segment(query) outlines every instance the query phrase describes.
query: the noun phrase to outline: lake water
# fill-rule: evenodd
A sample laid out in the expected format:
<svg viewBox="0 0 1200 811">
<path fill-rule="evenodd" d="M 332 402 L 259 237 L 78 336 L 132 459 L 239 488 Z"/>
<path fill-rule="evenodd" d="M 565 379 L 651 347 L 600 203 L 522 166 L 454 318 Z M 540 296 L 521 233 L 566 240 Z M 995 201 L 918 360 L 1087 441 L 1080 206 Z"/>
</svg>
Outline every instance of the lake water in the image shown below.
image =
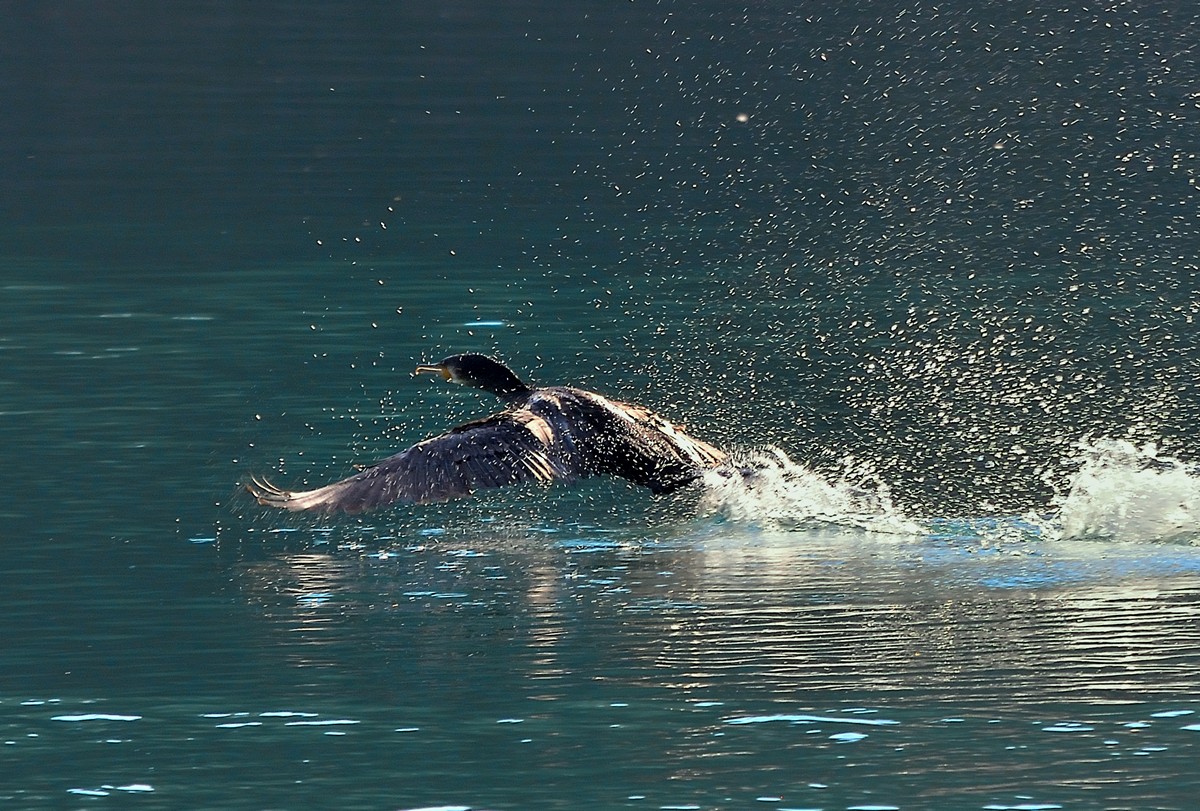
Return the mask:
<svg viewBox="0 0 1200 811">
<path fill-rule="evenodd" d="M 16 808 L 397 809 L 1192 809 L 1200 786 L 1200 453 L 1199 280 L 1200 16 L 1170 2 L 1057 10 L 1026 3 L 972 11 L 937 5 L 697 2 L 328 5 L 319 3 L 10 4 L 0 42 L 0 450 L 6 488 L 0 594 L 0 806 Z M 410 374 L 416 364 L 468 349 L 498 354 L 537 382 L 578 384 L 657 408 L 759 471 L 751 480 L 717 471 L 692 490 L 658 499 L 617 481 L 492 493 L 458 503 L 322 520 L 262 511 L 239 488 L 252 475 L 315 485 L 496 406 L 483 395 Z"/>
</svg>

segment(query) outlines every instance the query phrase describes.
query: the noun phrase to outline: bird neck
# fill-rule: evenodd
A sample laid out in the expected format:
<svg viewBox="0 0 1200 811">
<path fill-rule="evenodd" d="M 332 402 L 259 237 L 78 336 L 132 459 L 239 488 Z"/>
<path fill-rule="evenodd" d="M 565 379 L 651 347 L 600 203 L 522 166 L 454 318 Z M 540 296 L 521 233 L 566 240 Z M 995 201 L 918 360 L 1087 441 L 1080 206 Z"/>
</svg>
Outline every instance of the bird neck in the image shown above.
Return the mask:
<svg viewBox="0 0 1200 811">
<path fill-rule="evenodd" d="M 511 369 L 499 362 L 483 356 L 469 356 L 463 356 L 459 364 L 462 368 L 457 378 L 459 382 L 487 391 L 506 401 L 512 401 L 526 396 L 532 391 L 531 387 L 520 379 Z"/>
</svg>

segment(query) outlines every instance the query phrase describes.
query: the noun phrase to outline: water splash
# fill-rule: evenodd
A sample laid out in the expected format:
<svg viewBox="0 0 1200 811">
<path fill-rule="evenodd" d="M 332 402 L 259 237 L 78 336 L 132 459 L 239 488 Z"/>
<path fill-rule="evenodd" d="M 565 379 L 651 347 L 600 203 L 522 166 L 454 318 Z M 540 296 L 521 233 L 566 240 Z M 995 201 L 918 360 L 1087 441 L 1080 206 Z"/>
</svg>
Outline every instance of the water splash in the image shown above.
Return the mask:
<svg viewBox="0 0 1200 811">
<path fill-rule="evenodd" d="M 893 534 L 920 534 L 923 528 L 906 517 L 893 503 L 889 488 L 869 469 L 848 460 L 840 477 L 833 481 L 789 459 L 780 449 L 770 448 L 762 451 L 741 453 L 728 464 L 705 473 L 705 491 L 701 506 L 702 510 L 723 515 L 733 520 L 772 523 L 798 528 L 822 526 L 836 526 Z"/>
<path fill-rule="evenodd" d="M 1088 539 L 1145 542 L 1200 543 L 1200 467 L 1160 453 L 1154 444 L 1137 446 L 1128 441 L 1106 439 L 1078 443 L 1078 453 L 1063 463 L 1073 469 L 1047 505 L 1032 505 L 1024 515 L 1001 517 L 910 517 L 894 503 L 891 488 L 868 468 L 848 461 L 839 475 L 825 476 L 789 459 L 782 451 L 773 448 L 739 455 L 730 464 L 706 473 L 702 510 L 734 520 L 770 524 L 795 529 L 841 527 L 881 533 L 969 539 L 980 542 Z"/>
<path fill-rule="evenodd" d="M 1048 520 L 1047 535 L 1060 538 L 1092 538 L 1134 541 L 1195 541 L 1200 538 L 1200 470 L 1177 459 L 1160 455 L 1156 446 L 1150 444 L 1139 447 L 1125 440 L 1100 440 L 1080 444 L 1080 452 L 1072 461 L 1079 466 L 1063 493 L 1053 499 L 1054 511 Z"/>
</svg>

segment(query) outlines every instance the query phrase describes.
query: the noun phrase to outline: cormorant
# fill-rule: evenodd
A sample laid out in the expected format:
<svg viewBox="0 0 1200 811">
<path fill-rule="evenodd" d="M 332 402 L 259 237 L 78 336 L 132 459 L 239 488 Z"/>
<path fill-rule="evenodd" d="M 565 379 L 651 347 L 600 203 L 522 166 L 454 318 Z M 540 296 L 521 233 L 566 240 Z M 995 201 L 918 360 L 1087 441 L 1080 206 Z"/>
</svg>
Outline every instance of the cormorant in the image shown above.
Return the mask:
<svg viewBox="0 0 1200 811">
<path fill-rule="evenodd" d="M 597 475 L 616 476 L 649 488 L 654 494 L 668 493 L 690 483 L 727 458 L 723 451 L 687 435 L 683 429 L 643 407 L 616 401 L 582 389 L 561 386 L 531 387 L 499 361 L 480 354 L 454 354 L 435 364 L 418 366 L 413 374 L 436 373 L 449 381 L 489 391 L 505 402 L 505 408 L 494 415 L 466 423 L 417 444 L 340 481 L 312 490 L 288 491 L 256 478 L 246 487 L 260 504 L 295 511 L 356 513 L 395 503 L 430 503 L 466 496 L 481 488 L 494 488 L 525 482 L 570 482 Z"/>
</svg>

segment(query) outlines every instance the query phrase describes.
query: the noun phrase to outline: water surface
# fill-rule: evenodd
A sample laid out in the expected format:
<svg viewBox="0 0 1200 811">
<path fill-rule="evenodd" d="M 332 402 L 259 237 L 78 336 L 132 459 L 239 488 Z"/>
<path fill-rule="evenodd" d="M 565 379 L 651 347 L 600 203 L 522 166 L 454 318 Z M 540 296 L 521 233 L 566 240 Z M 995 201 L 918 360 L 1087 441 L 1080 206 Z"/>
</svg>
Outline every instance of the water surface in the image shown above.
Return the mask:
<svg viewBox="0 0 1200 811">
<path fill-rule="evenodd" d="M 15 808 L 364 808 L 1186 809 L 1194 805 L 1200 704 L 1200 479 L 1196 466 L 1196 126 L 1195 16 L 1165 4 L 1103 10 L 757 7 L 696 3 L 446 5 L 349 11 L 308 4 L 47 7 L 17 2 L 0 51 L 0 162 L 0 442 L 6 491 L 0 593 L 0 801 Z M 414 364 L 466 349 L 498 353 L 536 381 L 576 383 L 658 408 L 759 471 L 714 473 L 695 489 L 659 500 L 619 482 L 495 493 L 474 500 L 340 520 L 263 513 L 238 488 L 250 474 L 315 485 L 494 406 L 481 395 L 410 375 Z"/>
</svg>

